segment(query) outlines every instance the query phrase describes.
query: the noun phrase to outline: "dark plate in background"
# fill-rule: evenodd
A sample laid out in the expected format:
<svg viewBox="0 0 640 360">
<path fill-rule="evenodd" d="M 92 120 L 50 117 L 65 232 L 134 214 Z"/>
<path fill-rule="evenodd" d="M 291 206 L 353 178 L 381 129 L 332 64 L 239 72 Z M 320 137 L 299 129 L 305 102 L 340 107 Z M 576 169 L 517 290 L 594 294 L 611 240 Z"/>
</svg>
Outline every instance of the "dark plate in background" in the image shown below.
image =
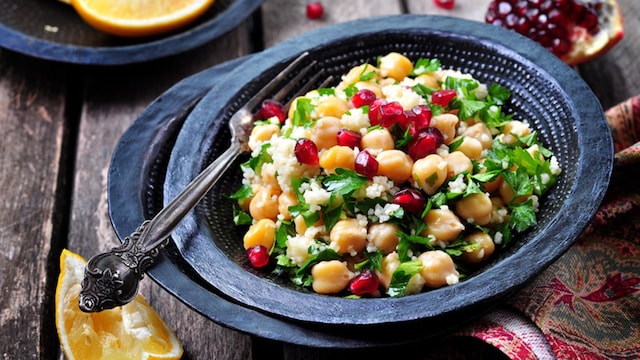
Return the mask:
<svg viewBox="0 0 640 360">
<path fill-rule="evenodd" d="M 18 52 L 40 58 L 69 63 L 97 65 L 118 65 L 142 62 L 180 53 L 194 48 L 220 36 L 237 26 L 249 16 L 261 5 L 262 0 L 216 0 L 212 7 L 200 18 L 190 25 L 175 32 L 158 37 L 131 39 L 110 35 L 99 31 L 86 24 L 71 6 L 56 0 L 0 0 L 0 46 Z"/>
<path fill-rule="evenodd" d="M 428 333 L 444 323 L 450 327 L 487 311 L 495 304 L 524 285 L 559 257 L 576 240 L 596 211 L 608 186 L 613 160 L 612 138 L 601 135 L 609 132 L 600 103 L 589 88 L 577 74 L 545 49 L 516 33 L 482 23 L 438 16 L 402 15 L 360 20 L 327 27 L 292 39 L 264 51 L 253 58 L 250 66 L 238 68 L 218 85 L 226 91 L 214 89 L 200 101 L 188 117 L 177 138 L 167 170 L 164 199 L 171 199 L 228 145 L 229 133 L 226 125 L 231 113 L 264 84 L 287 62 L 306 49 L 317 62 L 317 68 L 339 76 L 362 62 L 375 63 L 376 57 L 394 51 L 404 53 L 415 61 L 417 57 L 439 58 L 445 68 L 461 70 L 488 84 L 496 82 L 512 90 L 512 96 L 504 110 L 526 120 L 538 131 L 542 144 L 554 152 L 563 170 L 558 182 L 542 201 L 537 227 L 519 237 L 507 248 L 467 279 L 456 285 L 405 297 L 354 300 L 315 294 L 296 288 L 288 281 L 251 269 L 242 246 L 243 229 L 234 227 L 232 220 L 232 201 L 227 197 L 240 186 L 240 172 L 237 164 L 219 181 L 210 194 L 177 228 L 173 237 L 181 256 L 214 289 L 233 301 L 272 316 L 315 326 L 354 327 L 358 329 L 422 324 Z"/>
</svg>

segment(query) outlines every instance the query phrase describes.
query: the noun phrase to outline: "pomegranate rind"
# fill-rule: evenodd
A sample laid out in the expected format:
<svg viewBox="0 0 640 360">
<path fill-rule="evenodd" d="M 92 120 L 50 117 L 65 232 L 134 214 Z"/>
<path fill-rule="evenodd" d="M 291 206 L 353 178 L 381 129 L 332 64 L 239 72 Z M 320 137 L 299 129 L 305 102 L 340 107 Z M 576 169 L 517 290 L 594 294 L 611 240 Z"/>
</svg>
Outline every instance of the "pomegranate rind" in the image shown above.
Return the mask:
<svg viewBox="0 0 640 360">
<path fill-rule="evenodd" d="M 609 6 L 610 12 L 607 16 L 603 18 L 603 14 L 599 14 L 600 26 L 600 31 L 594 35 L 589 35 L 585 29 L 577 28 L 571 39 L 574 44 L 570 52 L 560 58 L 562 61 L 571 66 L 578 65 L 594 59 L 606 53 L 624 38 L 624 30 L 623 19 L 618 2 L 614 0 L 609 0 L 604 3 Z"/>
</svg>

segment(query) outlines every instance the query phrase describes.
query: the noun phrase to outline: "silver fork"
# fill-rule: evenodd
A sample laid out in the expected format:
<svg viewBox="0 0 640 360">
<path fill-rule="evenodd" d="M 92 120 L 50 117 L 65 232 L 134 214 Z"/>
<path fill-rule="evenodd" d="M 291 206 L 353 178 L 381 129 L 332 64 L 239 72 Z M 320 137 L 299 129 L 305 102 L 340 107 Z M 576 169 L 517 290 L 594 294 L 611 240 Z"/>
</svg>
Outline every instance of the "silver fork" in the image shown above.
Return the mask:
<svg viewBox="0 0 640 360">
<path fill-rule="evenodd" d="M 253 125 L 253 112 L 256 107 L 281 85 L 282 87 L 271 99 L 281 101 L 288 97 L 292 99 L 308 91 L 320 79 L 322 72 L 317 72 L 298 92 L 292 92 L 316 63 L 312 62 L 302 68 L 298 72 L 289 82 L 282 86 L 289 76 L 301 65 L 309 53 L 304 53 L 292 62 L 255 95 L 244 104 L 230 119 L 231 143 L 230 147 L 196 177 L 165 207 L 153 218 L 142 223 L 132 234 L 125 238 L 122 244 L 108 252 L 92 256 L 86 267 L 79 299 L 79 308 L 85 312 L 96 312 L 130 303 L 138 292 L 139 283 L 145 272 L 153 263 L 160 250 L 168 244 L 171 233 L 180 222 L 208 192 L 221 176 L 241 153 L 249 151 L 248 141 Z M 324 87 L 331 79 L 327 78 L 320 87 Z"/>
</svg>

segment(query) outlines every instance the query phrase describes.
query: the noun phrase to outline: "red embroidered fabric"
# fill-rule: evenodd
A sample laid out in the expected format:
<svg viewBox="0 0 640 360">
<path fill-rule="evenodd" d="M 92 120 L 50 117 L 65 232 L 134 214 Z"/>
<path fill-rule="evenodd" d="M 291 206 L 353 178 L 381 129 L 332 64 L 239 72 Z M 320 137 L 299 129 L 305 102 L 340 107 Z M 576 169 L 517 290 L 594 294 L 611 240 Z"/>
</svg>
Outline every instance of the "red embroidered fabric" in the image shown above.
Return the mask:
<svg viewBox="0 0 640 360">
<path fill-rule="evenodd" d="M 513 359 L 625 359 L 640 358 L 640 178 L 640 94 L 606 111 L 606 115 L 614 142 L 615 156 L 614 170 L 607 195 L 588 229 L 562 257 L 527 286 L 512 297 L 505 306 L 485 316 L 456 334 L 476 337 L 496 347 Z"/>
</svg>

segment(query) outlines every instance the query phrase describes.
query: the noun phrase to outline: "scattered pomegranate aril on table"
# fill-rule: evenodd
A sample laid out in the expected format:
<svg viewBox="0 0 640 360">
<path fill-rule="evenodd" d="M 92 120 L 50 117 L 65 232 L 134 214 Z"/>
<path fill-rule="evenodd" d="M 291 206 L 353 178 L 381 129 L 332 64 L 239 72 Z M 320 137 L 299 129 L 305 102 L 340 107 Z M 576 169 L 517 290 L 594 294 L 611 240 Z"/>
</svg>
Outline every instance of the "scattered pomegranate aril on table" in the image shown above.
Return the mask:
<svg viewBox="0 0 640 360">
<path fill-rule="evenodd" d="M 306 14 L 307 18 L 315 20 L 318 19 L 322 18 L 322 17 L 324 13 L 324 8 L 321 2 L 315 1 L 317 2 L 312 2 L 307 5 L 306 8 Z"/>
<path fill-rule="evenodd" d="M 433 0 L 434 4 L 439 7 L 445 9 L 450 10 L 454 8 L 455 4 L 455 0 Z"/>
<path fill-rule="evenodd" d="M 513 30 L 537 42 L 569 65 L 577 65 L 595 58 L 603 54 L 620 41 L 624 35 L 622 17 L 616 0 L 537 0 L 533 1 L 521 0 L 494 0 L 490 4 L 485 15 L 485 22 L 491 24 Z"/>
</svg>

